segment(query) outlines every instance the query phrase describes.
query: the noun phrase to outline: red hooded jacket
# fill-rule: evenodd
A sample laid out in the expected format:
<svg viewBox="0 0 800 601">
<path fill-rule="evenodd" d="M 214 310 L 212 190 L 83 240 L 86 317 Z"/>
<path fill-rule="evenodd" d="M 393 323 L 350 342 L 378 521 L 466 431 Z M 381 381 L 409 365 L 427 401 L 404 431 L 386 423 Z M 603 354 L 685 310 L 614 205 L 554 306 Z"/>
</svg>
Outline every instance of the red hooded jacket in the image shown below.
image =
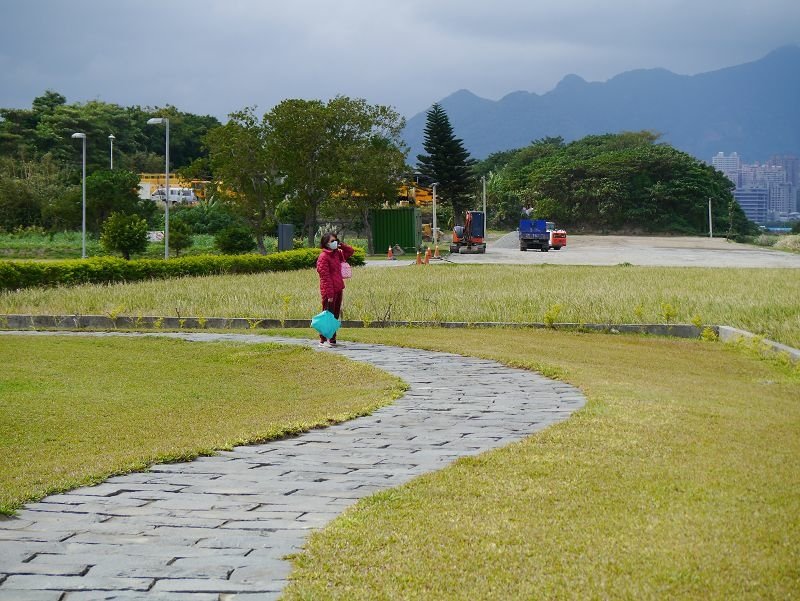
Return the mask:
<svg viewBox="0 0 800 601">
<path fill-rule="evenodd" d="M 323 299 L 335 298 L 336 293 L 343 291 L 345 287 L 344 281 L 341 275 L 341 264 L 354 254 L 354 249 L 349 245 L 339 242 L 339 246 L 336 251 L 328 249 L 323 249 L 318 258 L 316 268 L 320 278 L 320 291 Z"/>
</svg>

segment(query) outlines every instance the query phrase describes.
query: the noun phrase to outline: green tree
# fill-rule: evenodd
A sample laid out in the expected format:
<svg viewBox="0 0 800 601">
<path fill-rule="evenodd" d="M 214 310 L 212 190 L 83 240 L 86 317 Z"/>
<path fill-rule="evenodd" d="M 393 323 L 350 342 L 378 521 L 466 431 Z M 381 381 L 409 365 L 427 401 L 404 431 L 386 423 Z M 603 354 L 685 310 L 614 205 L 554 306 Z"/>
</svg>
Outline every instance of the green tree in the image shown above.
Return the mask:
<svg viewBox="0 0 800 601">
<path fill-rule="evenodd" d="M 472 204 L 475 180 L 473 170 L 474 161 L 470 157 L 461 139 L 456 138 L 448 117 L 443 108 L 437 103 L 427 112 L 423 146 L 427 154 L 417 156 L 418 170 L 438 183 L 437 192 L 452 207 L 456 224 L 462 224 L 466 211 Z"/>
<path fill-rule="evenodd" d="M 741 241 L 747 236 L 757 234 L 757 227 L 750 221 L 746 217 L 738 202 L 732 198 L 728 204 L 728 230 L 726 237 L 733 240 Z"/>
<path fill-rule="evenodd" d="M 651 131 L 589 136 L 565 145 L 560 138 L 542 139 L 493 163 L 499 169 L 490 180 L 490 201 L 515 197 L 523 199 L 523 205 L 533 207 L 535 217 L 555 220 L 569 227 L 594 231 L 651 231 L 695 234 L 708 232 L 708 200 L 712 200 L 712 217 L 717 231 L 730 222 L 729 204 L 732 199 L 730 183 L 716 171 L 692 157 L 665 144 L 657 143 L 658 135 Z M 744 216 L 737 213 L 733 218 L 738 229 Z"/>
<path fill-rule="evenodd" d="M 208 154 L 204 141 L 208 133 L 221 125 L 217 118 L 209 115 L 198 115 L 181 111 L 170 105 L 164 107 L 132 107 L 127 109 L 130 116 L 142 129 L 143 142 L 141 150 L 160 156 L 163 170 L 164 160 L 165 139 L 163 128 L 147 126 L 146 121 L 152 117 L 167 117 L 170 121 L 170 162 L 172 168 L 186 168 L 199 159 L 207 158 Z"/>
<path fill-rule="evenodd" d="M 159 171 L 164 167 L 164 130 L 146 125 L 147 119 L 155 115 L 170 118 L 171 129 L 170 150 L 172 166 L 182 167 L 208 155 L 202 146 L 202 139 L 209 130 L 220 125 L 215 117 L 182 112 L 174 107 L 126 107 L 97 100 L 81 103 L 67 103 L 64 95 L 49 90 L 34 100 L 30 109 L 12 109 L 0 108 L 0 155 L 31 159 L 50 152 L 57 160 L 79 165 L 81 160 L 79 146 L 70 137 L 73 132 L 84 132 L 87 136 L 87 163 L 90 171 L 109 166 L 109 134 L 115 134 L 114 152 L 116 166 L 137 171 Z"/>
<path fill-rule="evenodd" d="M 86 177 L 87 213 L 87 229 L 96 232 L 100 231 L 100 227 L 112 213 L 135 214 L 146 219 L 152 219 L 157 209 L 155 203 L 149 200 L 139 198 L 138 193 L 139 176 L 135 173 L 119 169 L 112 170 L 99 170 Z"/>
<path fill-rule="evenodd" d="M 192 236 L 193 232 L 191 226 L 182 219 L 178 218 L 172 219 L 171 217 L 169 231 L 169 241 L 170 249 L 175 251 L 176 256 L 180 256 L 181 251 L 192 246 L 193 242 Z"/>
<path fill-rule="evenodd" d="M 132 254 L 143 253 L 147 246 L 147 222 L 143 218 L 132 214 L 112 213 L 110 217 L 103 223 L 102 232 L 100 240 L 103 247 L 108 251 L 121 253 L 125 260 L 129 260 Z"/>
<path fill-rule="evenodd" d="M 29 158 L 37 154 L 37 127 L 43 117 L 50 115 L 66 103 L 65 96 L 48 89 L 43 95 L 33 100 L 31 109 L 20 109 L 0 108 L 0 155 L 15 156 Z"/>
<path fill-rule="evenodd" d="M 230 114 L 230 119 L 226 125 L 211 130 L 204 140 L 210 151 L 210 163 L 216 178 L 220 180 L 225 189 L 213 196 L 231 207 L 233 211 L 245 221 L 255 237 L 260 254 L 266 254 L 264 237 L 275 228 L 275 208 L 284 195 L 283 180 L 278 168 L 268 125 L 265 119 L 259 121 L 251 107 Z"/>
<path fill-rule="evenodd" d="M 355 211 L 365 229 L 367 236 L 368 251 L 371 255 L 375 252 L 370 219 L 370 211 L 388 202 L 394 202 L 397 197 L 397 189 L 403 174 L 407 171 L 404 152 L 399 143 L 386 138 L 377 136 L 359 146 L 352 163 L 352 170 L 346 186 L 348 203 Z"/>
<path fill-rule="evenodd" d="M 31 191 L 21 180 L 14 179 L 0 175 L 0 231 L 11 231 L 19 227 L 27 227 L 40 224 L 41 218 L 41 209 Z"/>
<path fill-rule="evenodd" d="M 304 226 L 309 246 L 314 246 L 319 209 L 324 202 L 340 191 L 342 182 L 340 171 L 342 160 L 337 151 L 336 126 L 327 105 L 318 100 L 287 99 L 276 106 L 264 117 L 270 129 L 269 134 L 281 172 L 287 176 L 287 186 L 297 206 L 304 215 Z"/>
<path fill-rule="evenodd" d="M 59 224 L 52 221 L 49 216 L 53 213 L 52 207 L 57 204 L 68 194 L 76 189 L 71 180 L 74 174 L 62 163 L 55 160 L 49 153 L 37 158 L 22 158 L 0 157 L 0 187 L 4 188 L 0 196 L 0 203 L 4 208 L 0 210 L 4 216 L 0 220 L 6 229 L 12 229 L 18 226 L 39 225 L 51 230 L 58 229 Z"/>
<path fill-rule="evenodd" d="M 215 238 L 215 245 L 217 249 L 226 254 L 241 254 L 250 252 L 257 247 L 249 228 L 241 225 L 231 225 L 218 232 Z"/>
<path fill-rule="evenodd" d="M 364 228 L 367 234 L 368 252 L 373 253 L 374 247 L 370 222 L 370 210 L 396 200 L 398 187 L 404 174 L 408 172 L 406 161 L 406 149 L 400 135 L 406 122 L 393 108 L 379 105 L 369 105 L 361 99 L 343 103 L 341 109 L 347 113 L 342 117 L 349 125 L 351 134 L 340 146 L 339 151 L 343 159 L 341 168 L 343 194 L 334 196 L 330 203 L 335 206 L 343 204 L 344 210 L 354 215 Z"/>
<path fill-rule="evenodd" d="M 303 224 L 310 246 L 314 245 L 320 208 L 325 202 L 333 206 L 350 203 L 350 208 L 364 216 L 370 206 L 383 198 L 390 187 L 396 186 L 398 158 L 405 156 L 400 138 L 404 120 L 390 107 L 369 104 L 364 100 L 338 96 L 325 103 L 318 100 L 285 100 L 264 117 L 270 128 L 269 138 L 274 150 L 275 159 L 286 179 L 287 190 L 292 198 L 292 204 L 304 214 Z"/>
<path fill-rule="evenodd" d="M 239 221 L 227 206 L 217 201 L 215 196 L 205 198 L 201 200 L 194 206 L 179 206 L 171 211 L 171 215 L 189 225 L 195 234 L 215 234 L 226 227 Z"/>
</svg>

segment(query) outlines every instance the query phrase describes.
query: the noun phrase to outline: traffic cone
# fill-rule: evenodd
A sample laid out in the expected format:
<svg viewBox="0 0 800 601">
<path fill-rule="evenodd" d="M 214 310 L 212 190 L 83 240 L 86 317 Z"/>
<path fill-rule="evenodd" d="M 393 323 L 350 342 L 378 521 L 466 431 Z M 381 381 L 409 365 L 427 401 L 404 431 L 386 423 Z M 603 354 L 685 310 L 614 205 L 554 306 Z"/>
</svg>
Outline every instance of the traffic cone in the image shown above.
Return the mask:
<svg viewBox="0 0 800 601">
<path fill-rule="evenodd" d="M 394 258 L 391 245 L 389 246 L 387 254 L 387 260 L 394 260 Z"/>
<path fill-rule="evenodd" d="M 431 252 L 429 247 L 427 247 L 424 256 L 424 264 L 428 266 L 431 256 Z"/>
<path fill-rule="evenodd" d="M 441 259 L 438 243 L 435 247 L 435 249 L 433 257 L 435 259 Z"/>
<path fill-rule="evenodd" d="M 421 253 L 418 251 L 417 250 L 416 257 L 416 263 L 417 265 L 421 265 L 422 264 Z"/>
</svg>

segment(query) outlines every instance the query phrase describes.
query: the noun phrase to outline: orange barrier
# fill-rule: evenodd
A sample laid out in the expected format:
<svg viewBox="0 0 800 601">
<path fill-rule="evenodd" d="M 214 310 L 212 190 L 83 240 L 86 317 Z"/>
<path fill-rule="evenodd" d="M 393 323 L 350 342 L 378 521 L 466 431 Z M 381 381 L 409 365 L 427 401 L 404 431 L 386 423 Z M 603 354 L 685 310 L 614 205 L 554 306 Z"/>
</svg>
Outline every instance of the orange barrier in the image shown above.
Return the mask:
<svg viewBox="0 0 800 601">
<path fill-rule="evenodd" d="M 421 253 L 418 251 L 417 250 L 416 257 L 416 263 L 417 265 L 421 265 L 422 263 Z"/>
<path fill-rule="evenodd" d="M 435 247 L 435 249 L 433 257 L 435 259 L 441 259 L 438 243 Z"/>
<path fill-rule="evenodd" d="M 394 260 L 394 258 L 391 246 L 388 249 L 387 256 L 387 260 Z"/>
<path fill-rule="evenodd" d="M 424 256 L 424 264 L 428 266 L 431 256 L 431 252 L 429 247 L 427 247 Z"/>
</svg>

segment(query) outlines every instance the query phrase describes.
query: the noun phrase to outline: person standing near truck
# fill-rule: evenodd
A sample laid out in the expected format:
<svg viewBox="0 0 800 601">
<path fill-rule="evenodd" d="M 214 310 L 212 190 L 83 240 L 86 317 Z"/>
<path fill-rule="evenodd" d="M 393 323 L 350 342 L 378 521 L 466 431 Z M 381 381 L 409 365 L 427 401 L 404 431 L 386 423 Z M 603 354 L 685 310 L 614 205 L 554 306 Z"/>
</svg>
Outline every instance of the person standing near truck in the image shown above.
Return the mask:
<svg viewBox="0 0 800 601">
<path fill-rule="evenodd" d="M 334 233 L 328 233 L 322 236 L 320 244 L 322 251 L 317 261 L 317 270 L 320 280 L 320 289 L 323 310 L 329 310 L 338 320 L 340 317 L 345 285 L 342 275 L 342 265 L 354 254 L 354 249 L 350 246 L 339 241 L 338 236 Z M 320 334 L 320 346 L 337 346 L 335 333 L 329 340 Z"/>
</svg>

